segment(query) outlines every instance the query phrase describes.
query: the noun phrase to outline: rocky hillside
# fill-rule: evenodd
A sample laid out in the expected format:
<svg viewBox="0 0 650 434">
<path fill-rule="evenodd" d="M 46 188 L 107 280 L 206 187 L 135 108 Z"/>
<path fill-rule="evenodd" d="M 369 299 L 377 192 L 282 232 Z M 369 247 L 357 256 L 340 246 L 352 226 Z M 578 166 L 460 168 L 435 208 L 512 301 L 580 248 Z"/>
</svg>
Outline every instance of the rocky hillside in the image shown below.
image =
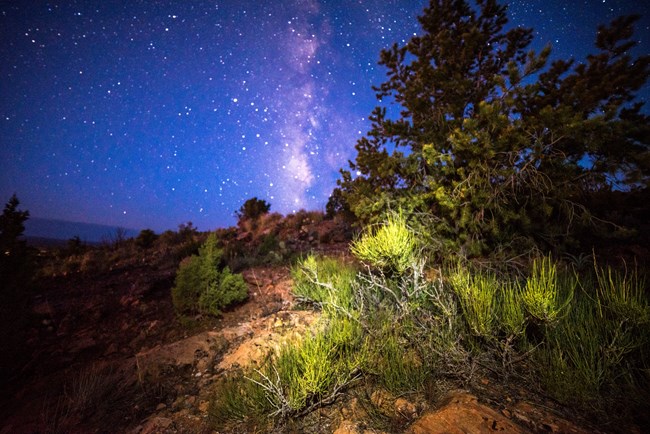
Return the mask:
<svg viewBox="0 0 650 434">
<path fill-rule="evenodd" d="M 288 340 L 304 338 L 318 323 L 321 311 L 295 301 L 289 263 L 291 257 L 311 250 L 352 261 L 346 247 L 351 231 L 343 223 L 326 222 L 312 215 L 298 222 L 271 216 L 261 223 L 220 231 L 232 265 L 242 273 L 249 289 L 249 300 L 226 311 L 221 317 L 179 316 L 174 310 L 170 295 L 179 261 L 194 248 L 203 235 L 194 232 L 165 243 L 137 249 L 132 243 L 90 249 L 67 256 L 44 251 L 43 270 L 31 302 L 32 315 L 23 350 L 27 361 L 7 383 L 2 397 L 0 433 L 126 432 L 135 433 L 195 433 L 214 432 L 209 417 L 216 388 L 232 372 L 261 364 L 268 354 Z M 426 393 L 397 396 L 363 379 L 338 394 L 337 398 L 298 417 L 279 421 L 274 426 L 238 425 L 231 432 L 272 432 L 365 433 L 377 432 L 448 433 L 537 432 L 572 433 L 594 432 L 598 429 L 546 397 L 507 382 L 478 365 L 473 375 L 438 384 Z"/>
</svg>

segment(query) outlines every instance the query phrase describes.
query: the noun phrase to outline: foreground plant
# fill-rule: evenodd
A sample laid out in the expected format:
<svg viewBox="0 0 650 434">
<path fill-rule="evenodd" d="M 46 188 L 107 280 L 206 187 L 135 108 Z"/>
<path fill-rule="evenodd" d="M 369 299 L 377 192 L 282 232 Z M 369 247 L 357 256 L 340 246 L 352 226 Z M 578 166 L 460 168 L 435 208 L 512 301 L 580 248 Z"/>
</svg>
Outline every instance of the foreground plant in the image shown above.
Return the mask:
<svg viewBox="0 0 650 434">
<path fill-rule="evenodd" d="M 531 274 L 526 281 L 521 294 L 521 298 L 527 310 L 531 316 L 540 321 L 546 323 L 554 323 L 565 313 L 573 297 L 575 282 L 569 278 L 559 279 L 557 271 L 557 267 L 549 255 L 540 259 L 536 259 L 533 263 Z"/>
<path fill-rule="evenodd" d="M 324 308 L 343 309 L 348 311 L 352 308 L 354 301 L 354 284 L 357 273 L 356 268 L 335 258 L 319 257 L 310 255 L 292 269 L 292 275 L 294 282 L 293 293 L 299 300 L 314 303 Z"/>
<path fill-rule="evenodd" d="M 241 275 L 231 273 L 228 267 L 220 268 L 222 251 L 218 248 L 216 235 L 212 233 L 208 237 L 205 243 L 200 247 L 198 256 L 194 255 L 186 259 L 180 264 L 172 291 L 172 299 L 175 309 L 179 312 L 200 312 L 212 315 L 219 315 L 223 308 L 237 302 L 245 300 L 248 295 L 248 288 Z"/>
<path fill-rule="evenodd" d="M 351 251 L 356 257 L 370 265 L 383 271 L 391 272 L 404 273 L 413 262 L 415 258 L 417 245 L 414 234 L 408 227 L 403 214 L 390 214 L 381 226 L 368 228 L 360 238 L 351 244 Z"/>
<path fill-rule="evenodd" d="M 472 273 L 467 269 L 459 265 L 451 274 L 449 278 L 451 284 L 460 301 L 460 304 L 463 311 L 464 317 L 472 333 L 477 336 L 487 338 L 494 335 L 494 325 L 496 318 L 496 296 L 498 288 L 498 284 L 493 276 L 480 273 Z"/>
<path fill-rule="evenodd" d="M 647 290 L 646 281 L 644 277 L 638 275 L 636 269 L 629 272 L 626 269 L 624 273 L 611 269 L 611 267 L 601 268 L 596 263 L 594 264 L 597 283 L 597 295 L 599 303 L 599 312 L 601 316 L 607 314 L 603 309 L 615 315 L 622 320 L 629 321 L 637 325 L 646 324 L 650 321 L 650 305 L 646 291 Z"/>
<path fill-rule="evenodd" d="M 396 256 L 410 258 L 409 266 L 380 268 L 360 272 L 337 259 L 309 256 L 292 270 L 296 297 L 312 302 L 322 309 L 322 323 L 303 339 L 291 342 L 274 353 L 259 367 L 247 371 L 229 381 L 216 393 L 211 412 L 214 420 L 252 421 L 255 427 L 251 431 L 269 431 L 267 423 L 302 416 L 321 406 L 333 403 L 358 379 L 363 378 L 366 386 L 382 388 L 396 395 L 411 393 L 422 394 L 437 379 L 469 382 L 476 370 L 484 367 L 494 373 L 521 378 L 529 371 L 555 399 L 587 408 L 601 408 L 612 403 L 614 396 L 639 403 L 647 376 L 648 300 L 644 293 L 645 281 L 634 274 L 619 275 L 614 271 L 597 269 L 596 277 L 563 274 L 550 256 L 534 261 L 528 277 L 490 274 L 459 265 L 444 272 L 427 273 L 425 260 L 409 249 Z M 355 244 L 378 247 L 375 231 Z M 578 282 L 583 291 L 573 294 Z"/>
<path fill-rule="evenodd" d="M 266 417 L 284 419 L 288 417 L 297 417 L 309 413 L 318 407 L 331 404 L 355 381 L 360 378 L 361 367 L 367 363 L 367 353 L 364 349 L 362 331 L 358 322 L 342 316 L 327 318 L 319 330 L 299 341 L 289 342 L 270 355 L 259 368 L 248 370 L 233 378 L 228 379 L 215 394 L 210 411 L 216 427 L 230 420 L 243 420 L 250 416 L 261 420 Z"/>
</svg>

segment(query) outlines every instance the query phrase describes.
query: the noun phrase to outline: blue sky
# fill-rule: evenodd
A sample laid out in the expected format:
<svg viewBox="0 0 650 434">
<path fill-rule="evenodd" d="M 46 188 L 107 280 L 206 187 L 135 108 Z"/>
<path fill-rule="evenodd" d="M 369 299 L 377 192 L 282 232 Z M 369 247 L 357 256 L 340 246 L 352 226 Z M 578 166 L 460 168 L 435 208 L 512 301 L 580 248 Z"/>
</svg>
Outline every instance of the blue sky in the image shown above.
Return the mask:
<svg viewBox="0 0 650 434">
<path fill-rule="evenodd" d="M 329 1 L 325 0 L 245 1 L 13 1 L 0 3 L 0 195 L 5 201 L 15 192 L 33 216 L 161 231 L 191 220 L 201 231 L 234 224 L 234 212 L 253 195 L 270 202 L 274 211 L 288 213 L 302 208 L 323 209 L 338 177 L 338 170 L 355 157 L 354 144 L 369 128 L 367 117 L 377 103 L 371 87 L 384 81 L 385 71 L 377 65 L 380 50 L 395 42 L 402 43 L 420 31 L 416 18 L 426 3 L 419 1 Z M 583 59 L 592 50 L 597 25 L 627 12 L 645 14 L 636 31 L 640 44 L 636 54 L 648 54 L 650 31 L 647 6 L 631 1 L 528 1 L 510 2 L 511 24 L 536 28 L 535 49 L 551 42 L 556 57 Z"/>
</svg>

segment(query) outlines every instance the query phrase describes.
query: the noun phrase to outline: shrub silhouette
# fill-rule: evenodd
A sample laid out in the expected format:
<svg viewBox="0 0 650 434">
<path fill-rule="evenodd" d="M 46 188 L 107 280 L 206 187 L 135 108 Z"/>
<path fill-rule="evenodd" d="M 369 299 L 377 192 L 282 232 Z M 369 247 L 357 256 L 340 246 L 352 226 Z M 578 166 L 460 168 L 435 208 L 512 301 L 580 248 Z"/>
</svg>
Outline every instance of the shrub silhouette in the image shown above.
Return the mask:
<svg viewBox="0 0 650 434">
<path fill-rule="evenodd" d="M 143 229 L 139 234 L 137 238 L 136 237 L 136 242 L 137 246 L 142 248 L 147 249 L 153 246 L 154 242 L 157 240 L 158 236 L 153 230 L 149 229 Z"/>
<path fill-rule="evenodd" d="M 240 222 L 247 219 L 254 220 L 265 214 L 269 212 L 271 205 L 264 200 L 260 200 L 255 197 L 254 198 L 248 199 L 236 213 L 237 216 Z"/>
<path fill-rule="evenodd" d="M 175 285 L 172 289 L 172 301 L 178 313 L 193 312 L 198 312 L 216 316 L 220 314 L 222 309 L 231 304 L 245 300 L 248 294 L 247 285 L 240 274 L 233 274 L 228 267 L 220 268 L 222 252 L 217 245 L 217 238 L 215 234 L 210 234 L 204 244 L 200 247 L 198 256 L 194 255 L 186 259 L 180 264 L 175 281 Z"/>
<path fill-rule="evenodd" d="M 33 264 L 33 255 L 23 238 L 24 224 L 29 217 L 29 212 L 17 209 L 20 203 L 15 193 L 6 204 L 0 218 L 0 386 L 8 378 L 11 372 L 19 367 L 25 357 L 23 335 L 28 316 L 28 309 L 31 285 L 34 273 Z"/>
</svg>

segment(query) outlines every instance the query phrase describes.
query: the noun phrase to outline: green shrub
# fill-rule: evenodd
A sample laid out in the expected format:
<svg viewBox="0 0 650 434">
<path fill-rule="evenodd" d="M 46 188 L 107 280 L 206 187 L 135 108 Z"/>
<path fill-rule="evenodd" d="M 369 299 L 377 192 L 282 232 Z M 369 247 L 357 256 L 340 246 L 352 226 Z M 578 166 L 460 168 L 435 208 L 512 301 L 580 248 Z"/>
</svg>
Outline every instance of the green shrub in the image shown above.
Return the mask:
<svg viewBox="0 0 650 434">
<path fill-rule="evenodd" d="M 199 255 L 187 258 L 180 264 L 172 292 L 172 300 L 175 307 L 178 312 L 196 311 L 212 315 L 219 315 L 222 309 L 231 304 L 245 300 L 248 294 L 248 287 L 240 274 L 232 274 L 228 268 L 220 269 L 221 251 L 217 246 L 216 234 L 210 234 L 204 244 L 199 249 Z"/>
<path fill-rule="evenodd" d="M 608 266 L 606 270 L 595 265 L 595 271 L 597 282 L 597 294 L 599 302 L 599 307 L 603 308 L 609 311 L 621 320 L 628 321 L 638 325 L 650 322 L 650 306 L 646 292 L 646 280 L 642 277 L 634 270 L 630 273 L 623 273 L 613 270 Z M 601 308 L 600 313 L 604 314 Z"/>
<path fill-rule="evenodd" d="M 421 355 L 421 348 L 414 347 L 414 342 L 418 344 L 418 339 L 414 339 L 408 324 L 396 324 L 392 315 L 378 314 L 373 322 L 372 329 L 376 333 L 365 342 L 368 347 L 367 351 L 370 356 L 365 370 L 376 376 L 378 383 L 391 393 L 399 395 L 420 390 L 430 373 Z"/>
<path fill-rule="evenodd" d="M 648 369 L 644 351 L 648 348 L 647 330 L 648 300 L 644 292 L 645 282 L 635 273 L 624 275 L 610 269 L 604 270 L 596 266 L 595 282 L 586 277 L 580 278 L 580 285 L 584 291 L 576 296 L 567 315 L 557 325 L 546 329 L 546 340 L 536 356 L 540 365 L 539 370 L 546 387 L 558 400 L 565 402 L 571 402 L 595 408 L 610 406 L 606 400 L 616 396 L 632 399 L 643 387 L 644 377 L 637 374 Z M 596 285 L 592 292 L 590 284 Z"/>
<path fill-rule="evenodd" d="M 200 257 L 194 255 L 183 260 L 179 266 L 176 277 L 174 286 L 172 289 L 172 299 L 174 306 L 178 312 L 186 312 L 194 309 L 202 292 L 208 288 L 205 285 L 204 278 L 201 274 L 201 265 L 202 261 Z"/>
<path fill-rule="evenodd" d="M 234 423 L 248 421 L 259 424 L 264 424 L 267 415 L 271 412 L 273 408 L 266 396 L 265 390 L 245 376 L 243 372 L 239 371 L 221 377 L 216 385 L 215 392 L 211 398 L 208 410 L 208 421 L 213 428 L 220 430 L 227 428 Z M 247 376 L 255 376 L 256 372 L 251 372 Z M 253 429 L 249 432 L 261 432 L 257 429 Z"/>
<path fill-rule="evenodd" d="M 354 302 L 354 290 L 353 286 L 357 273 L 354 267 L 344 263 L 338 259 L 325 257 L 320 258 L 310 254 L 306 259 L 292 269 L 292 276 L 294 281 L 293 294 L 299 299 L 334 308 L 339 307 L 347 310 L 351 308 Z"/>
<path fill-rule="evenodd" d="M 522 300 L 529 314 L 534 318 L 545 323 L 551 323 L 555 322 L 565 313 L 572 298 L 576 282 L 570 276 L 558 276 L 556 265 L 549 256 L 533 261 L 532 272 L 526 281 L 525 285 L 521 294 Z"/>
<path fill-rule="evenodd" d="M 243 277 L 239 274 L 232 274 L 227 266 L 221 273 L 217 281 L 209 285 L 207 290 L 200 295 L 198 303 L 200 311 L 211 315 L 218 316 L 223 308 L 235 303 L 240 302 L 246 299 L 248 294 L 248 289 Z"/>
<path fill-rule="evenodd" d="M 496 298 L 498 287 L 497 281 L 493 276 L 480 273 L 472 273 L 467 269 L 459 265 L 451 274 L 449 279 L 453 289 L 458 296 L 463 313 L 470 330 L 475 335 L 481 337 L 489 337 L 494 335 L 494 324 L 496 317 Z"/>
<path fill-rule="evenodd" d="M 352 243 L 351 250 L 356 257 L 372 266 L 384 271 L 403 273 L 411 266 L 416 256 L 416 250 L 417 244 L 414 235 L 407 225 L 404 217 L 400 214 L 389 215 L 385 223 L 378 228 L 370 228 L 357 240 Z"/>
<path fill-rule="evenodd" d="M 299 341 L 290 342 L 280 347 L 277 353 L 270 355 L 259 369 L 250 370 L 238 379 L 223 384 L 216 392 L 212 401 L 211 412 L 215 421 L 215 427 L 229 420 L 242 420 L 248 415 L 261 419 L 261 415 L 288 417 L 298 416 L 319 407 L 333 402 L 347 386 L 358 378 L 360 367 L 366 363 L 367 354 L 364 350 L 362 330 L 358 322 L 345 316 L 333 316 L 325 319 L 325 324 L 312 335 Z M 246 379 L 251 384 L 244 384 L 242 378 Z"/>
<path fill-rule="evenodd" d="M 135 241 L 137 246 L 143 249 L 147 249 L 153 246 L 154 242 L 157 240 L 158 236 L 153 230 L 149 229 L 143 229 L 137 237 Z"/>
<path fill-rule="evenodd" d="M 554 328 L 547 328 L 547 338 L 538 355 L 542 377 L 546 387 L 559 401 L 566 402 L 586 403 L 596 401 L 603 386 L 614 372 L 612 368 L 616 367 L 620 369 L 622 342 L 617 342 L 618 328 L 616 324 L 608 323 L 598 316 L 594 303 L 586 298 L 574 302 L 570 314 Z"/>
<path fill-rule="evenodd" d="M 352 245 L 353 254 L 376 269 L 360 271 L 338 259 L 310 255 L 292 269 L 295 297 L 321 306 L 323 313 L 321 326 L 306 338 L 283 346 L 260 366 L 224 383 L 214 398 L 211 413 L 215 421 L 255 420 L 252 431 L 269 428 L 263 425 L 274 417 L 299 417 L 318 407 L 333 402 L 349 384 L 362 375 L 373 386 L 379 385 L 394 394 L 426 393 L 427 386 L 441 378 L 465 381 L 479 368 L 507 375 L 531 372 L 549 394 L 566 403 L 587 404 L 581 408 L 603 408 L 617 399 L 634 409 L 638 408 L 648 383 L 648 335 L 650 304 L 645 293 L 645 281 L 635 273 L 625 274 L 597 268 L 594 277 L 561 272 L 549 256 L 534 261 L 528 277 L 479 271 L 459 265 L 445 273 L 428 273 L 412 235 L 401 216 L 393 216 L 383 226 L 368 231 Z M 577 283 L 584 291 L 575 293 Z"/>
<path fill-rule="evenodd" d="M 526 326 L 526 314 L 522 302 L 519 287 L 515 282 L 508 280 L 500 285 L 500 289 L 498 295 L 498 301 L 499 309 L 498 318 L 500 328 L 508 339 L 512 339 L 523 334 Z"/>
</svg>

